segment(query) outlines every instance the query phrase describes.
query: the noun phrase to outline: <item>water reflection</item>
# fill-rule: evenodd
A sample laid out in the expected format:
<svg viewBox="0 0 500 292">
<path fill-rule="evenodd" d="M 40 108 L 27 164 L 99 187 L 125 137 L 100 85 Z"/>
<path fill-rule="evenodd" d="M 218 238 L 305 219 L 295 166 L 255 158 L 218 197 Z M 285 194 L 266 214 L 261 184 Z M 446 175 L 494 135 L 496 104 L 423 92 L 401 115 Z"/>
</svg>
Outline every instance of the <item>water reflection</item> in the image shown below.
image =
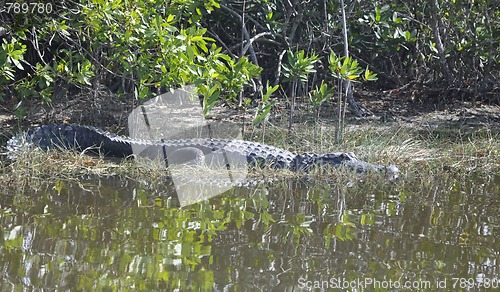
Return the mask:
<svg viewBox="0 0 500 292">
<path fill-rule="evenodd" d="M 223 195 L 181 209 L 168 183 L 156 188 L 122 178 L 82 178 L 80 182 L 62 181 L 30 194 L 4 194 L 0 196 L 0 260 L 2 272 L 1 285 L 5 291 L 25 289 L 66 289 L 89 290 L 112 288 L 144 290 L 182 288 L 191 287 L 198 290 L 251 289 L 305 290 L 325 280 L 329 286 L 337 279 L 351 280 L 368 278 L 397 281 L 428 280 L 436 287 L 436 281 L 447 279 L 449 289 L 453 278 L 463 277 L 485 282 L 499 275 L 499 199 L 500 178 L 473 174 L 466 178 L 436 177 L 434 181 L 412 183 L 382 183 L 371 180 L 352 182 L 349 186 L 323 182 L 308 182 L 300 179 L 259 185 L 251 188 L 235 188 Z"/>
</svg>

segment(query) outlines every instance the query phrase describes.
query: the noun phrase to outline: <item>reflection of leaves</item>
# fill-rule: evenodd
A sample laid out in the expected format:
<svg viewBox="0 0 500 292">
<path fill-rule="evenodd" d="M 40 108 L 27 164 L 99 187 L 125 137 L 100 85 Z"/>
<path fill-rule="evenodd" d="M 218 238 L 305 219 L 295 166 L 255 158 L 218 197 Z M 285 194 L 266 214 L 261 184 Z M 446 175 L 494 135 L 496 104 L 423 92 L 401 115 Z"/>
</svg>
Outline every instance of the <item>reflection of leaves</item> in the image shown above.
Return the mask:
<svg viewBox="0 0 500 292">
<path fill-rule="evenodd" d="M 260 188 L 256 190 L 255 190 L 252 197 L 253 208 L 258 212 L 259 216 L 259 221 L 257 222 L 262 222 L 266 228 L 270 225 L 269 224 L 276 221 L 268 211 L 269 203 L 268 198 L 268 194 L 267 190 Z"/>
<path fill-rule="evenodd" d="M 62 180 L 57 180 L 57 181 L 54 186 L 53 188 L 56 192 L 57 190 L 58 195 L 61 195 L 61 192 L 63 188 L 64 184 Z"/>
<path fill-rule="evenodd" d="M 132 257 L 126 253 L 124 253 L 120 258 L 118 268 L 120 272 L 125 273 L 127 272 L 128 268 L 129 265 L 132 260 Z"/>
<path fill-rule="evenodd" d="M 345 213 L 341 217 L 341 221 L 337 223 L 331 223 L 327 225 L 322 234 L 328 239 L 335 237 L 343 241 L 355 239 L 355 235 L 356 229 L 354 223 L 350 221 L 350 215 Z"/>
<path fill-rule="evenodd" d="M 343 225 L 337 225 L 336 235 L 339 239 L 344 240 L 353 240 L 355 237 L 355 228 L 351 227 L 353 226 Z"/>
<path fill-rule="evenodd" d="M 9 250 L 13 250 L 20 249 L 22 245 L 23 241 L 23 237 L 21 236 L 20 236 L 13 237 L 15 238 L 5 240 L 3 243 L 5 249 L 11 251 Z"/>
<path fill-rule="evenodd" d="M 302 235 L 308 235 L 312 234 L 312 230 L 309 225 L 314 221 L 308 220 L 310 217 L 303 214 L 295 214 L 290 218 L 284 222 L 286 231 L 286 236 L 287 238 L 291 236 L 293 243 L 298 243 Z"/>
<path fill-rule="evenodd" d="M 323 233 L 323 234 L 327 239 L 335 237 L 343 241 L 349 240 L 353 240 L 355 237 L 355 232 L 356 230 L 352 224 L 339 223 L 335 224 L 331 223 L 332 224 L 328 224 Z"/>
<path fill-rule="evenodd" d="M 362 214 L 361 217 L 360 223 L 363 225 L 373 225 L 375 221 L 375 215 L 372 213 L 368 213 L 370 214 Z"/>
<path fill-rule="evenodd" d="M 260 213 L 260 215 L 259 220 L 263 222 L 263 224 L 267 227 L 272 222 L 277 222 L 273 219 L 272 215 L 265 211 L 264 211 Z"/>
<path fill-rule="evenodd" d="M 228 216 L 233 218 L 233 220 L 235 223 L 238 229 L 240 229 L 243 223 L 244 222 L 249 219 L 253 218 L 253 213 L 243 210 L 237 210 L 229 213 Z"/>
</svg>

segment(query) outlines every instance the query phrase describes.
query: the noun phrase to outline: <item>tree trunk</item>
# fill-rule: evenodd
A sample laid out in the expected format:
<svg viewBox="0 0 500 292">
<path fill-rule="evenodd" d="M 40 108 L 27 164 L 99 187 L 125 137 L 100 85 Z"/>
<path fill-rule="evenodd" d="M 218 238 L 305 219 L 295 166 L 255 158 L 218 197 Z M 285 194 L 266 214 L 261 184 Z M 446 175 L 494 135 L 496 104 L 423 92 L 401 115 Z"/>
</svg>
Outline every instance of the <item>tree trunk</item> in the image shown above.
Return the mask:
<svg viewBox="0 0 500 292">
<path fill-rule="evenodd" d="M 288 130 L 289 134 L 291 133 L 293 126 L 294 113 L 295 107 L 295 103 L 296 93 L 298 85 L 298 81 L 293 81 L 292 84 L 291 103 L 290 110 L 289 121 Z"/>
<path fill-rule="evenodd" d="M 448 86 L 452 86 L 453 81 L 454 79 L 452 73 L 446 60 L 445 49 L 441 37 L 441 27 L 442 25 L 438 15 L 439 5 L 438 0 L 431 0 L 431 25 L 433 32 L 434 36 L 434 40 L 436 44 L 436 50 L 437 48 L 440 64 L 442 69 Z"/>
</svg>

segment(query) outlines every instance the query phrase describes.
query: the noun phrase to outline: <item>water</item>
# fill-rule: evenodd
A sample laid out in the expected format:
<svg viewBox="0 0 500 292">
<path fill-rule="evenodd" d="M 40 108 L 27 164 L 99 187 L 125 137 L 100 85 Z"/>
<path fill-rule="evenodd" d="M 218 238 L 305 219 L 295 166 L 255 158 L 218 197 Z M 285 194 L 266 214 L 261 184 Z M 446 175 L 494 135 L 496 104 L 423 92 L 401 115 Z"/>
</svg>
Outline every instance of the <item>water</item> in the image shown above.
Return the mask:
<svg viewBox="0 0 500 292">
<path fill-rule="evenodd" d="M 38 191 L 24 194 L 13 193 L 0 195 L 0 262 L 2 291 L 42 290 L 163 290 L 265 290 L 288 291 L 327 290 L 331 288 L 360 291 L 387 290 L 402 290 L 402 285 L 411 285 L 415 288 L 481 290 L 485 287 L 497 287 L 500 276 L 500 211 L 500 177 L 471 174 L 464 177 L 443 176 L 424 181 L 379 183 L 376 178 L 352 182 L 347 186 L 324 182 L 308 182 L 298 179 L 247 188 L 236 188 L 227 193 L 180 209 L 171 188 L 156 189 L 122 178 L 84 178 L 80 181 L 61 181 L 53 185 L 43 185 Z"/>
</svg>

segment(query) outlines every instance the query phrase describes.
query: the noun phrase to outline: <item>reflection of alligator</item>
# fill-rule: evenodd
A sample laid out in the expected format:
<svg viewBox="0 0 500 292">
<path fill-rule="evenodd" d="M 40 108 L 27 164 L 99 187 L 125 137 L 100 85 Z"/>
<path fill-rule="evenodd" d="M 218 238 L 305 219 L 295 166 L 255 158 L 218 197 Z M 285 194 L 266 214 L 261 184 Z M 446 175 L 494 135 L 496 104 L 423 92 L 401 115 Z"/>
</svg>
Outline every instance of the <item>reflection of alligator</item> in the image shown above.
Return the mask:
<svg viewBox="0 0 500 292">
<path fill-rule="evenodd" d="M 393 164 L 387 167 L 358 160 L 354 154 L 341 152 L 325 154 L 297 154 L 269 145 L 247 141 L 224 139 L 193 139 L 158 141 L 135 140 L 130 138 L 116 135 L 96 128 L 74 124 L 58 124 L 56 125 L 46 125 L 30 130 L 24 135 L 10 139 L 7 146 L 9 150 L 14 151 L 25 142 L 45 149 L 58 147 L 70 149 L 75 148 L 81 151 L 88 149 L 94 149 L 109 156 L 124 157 L 134 154 L 132 147 L 136 146 L 153 149 L 158 153 L 169 153 L 172 160 L 176 155 L 189 154 L 193 160 L 199 160 L 199 155 L 204 156 L 216 152 L 222 152 L 226 155 L 240 156 L 250 165 L 267 165 L 273 168 L 283 168 L 295 171 L 307 171 L 317 165 L 337 167 L 344 166 L 359 173 L 374 171 L 387 173 L 391 177 L 396 177 L 398 170 Z"/>
</svg>

